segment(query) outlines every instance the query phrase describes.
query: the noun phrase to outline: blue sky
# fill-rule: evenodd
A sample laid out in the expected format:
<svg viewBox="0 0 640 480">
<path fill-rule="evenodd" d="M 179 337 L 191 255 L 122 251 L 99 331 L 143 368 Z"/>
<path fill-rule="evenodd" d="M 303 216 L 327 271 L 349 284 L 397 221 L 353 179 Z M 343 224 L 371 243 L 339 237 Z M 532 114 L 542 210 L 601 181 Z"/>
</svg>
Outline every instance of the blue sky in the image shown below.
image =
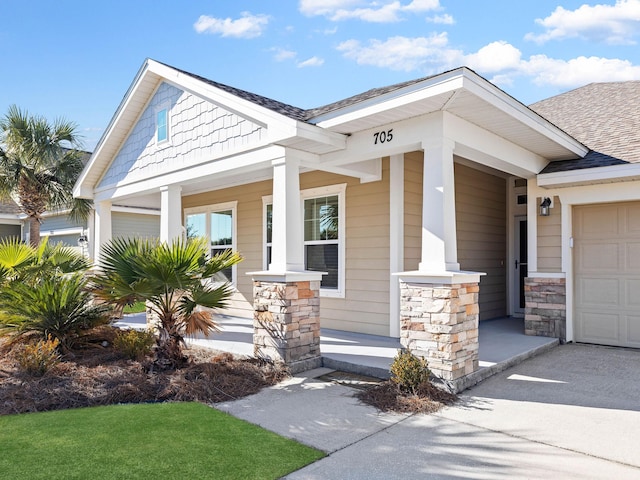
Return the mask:
<svg viewBox="0 0 640 480">
<path fill-rule="evenodd" d="M 373 88 L 417 78 L 466 65 L 524 103 L 528 104 L 592 82 L 640 79 L 640 0 L 524 0 L 234 0 L 184 1 L 146 0 L 97 2 L 68 0 L 0 0 L 3 20 L 0 24 L 0 116 L 13 104 L 50 119 L 62 117 L 77 123 L 89 151 L 95 146 L 142 63 L 148 57 L 215 80 L 304 108 L 318 107 Z"/>
</svg>

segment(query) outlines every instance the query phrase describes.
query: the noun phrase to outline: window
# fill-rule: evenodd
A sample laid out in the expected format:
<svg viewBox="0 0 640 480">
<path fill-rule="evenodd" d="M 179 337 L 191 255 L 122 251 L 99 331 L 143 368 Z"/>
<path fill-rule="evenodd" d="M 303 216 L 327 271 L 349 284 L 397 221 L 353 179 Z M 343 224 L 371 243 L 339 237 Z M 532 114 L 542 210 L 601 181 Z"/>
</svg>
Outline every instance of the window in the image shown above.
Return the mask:
<svg viewBox="0 0 640 480">
<path fill-rule="evenodd" d="M 321 295 L 326 296 L 342 297 L 344 292 L 344 199 L 345 184 L 301 191 L 303 212 L 304 246 L 304 261 L 306 270 L 328 272 L 323 277 L 321 283 Z M 272 196 L 263 197 L 265 226 L 264 231 L 265 246 L 264 253 L 264 268 L 267 269 L 271 261 L 272 241 Z"/>
<path fill-rule="evenodd" d="M 237 202 L 231 202 L 231 203 L 186 209 L 185 214 L 187 237 L 192 238 L 202 237 L 206 238 L 210 247 L 210 256 L 229 250 L 235 250 L 235 235 L 236 227 L 235 223 L 236 215 L 235 213 Z M 220 276 L 219 280 L 235 283 L 236 275 L 236 268 L 235 265 L 220 272 Z"/>
<path fill-rule="evenodd" d="M 163 108 L 156 111 L 156 143 L 160 143 L 168 141 L 168 108 Z"/>
</svg>

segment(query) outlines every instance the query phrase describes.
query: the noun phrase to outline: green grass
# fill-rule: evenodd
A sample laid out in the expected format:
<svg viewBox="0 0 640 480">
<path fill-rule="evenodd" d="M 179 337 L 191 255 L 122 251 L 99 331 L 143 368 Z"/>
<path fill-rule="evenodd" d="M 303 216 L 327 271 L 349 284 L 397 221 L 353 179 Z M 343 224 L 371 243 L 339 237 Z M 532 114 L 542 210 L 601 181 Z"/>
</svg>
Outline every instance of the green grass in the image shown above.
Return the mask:
<svg viewBox="0 0 640 480">
<path fill-rule="evenodd" d="M 6 416 L 0 417 L 0 443 L 2 450 L 0 457 L 0 477 L 13 480 L 28 479 L 93 479 L 275 479 L 294 471 L 324 456 L 322 452 L 287 439 L 199 403 L 161 403 L 155 404 L 121 405 Z"/>
<path fill-rule="evenodd" d="M 142 313 L 146 311 L 146 307 L 145 302 L 136 302 L 132 305 L 128 305 L 124 306 L 123 313 L 125 314 L 138 313 Z"/>
</svg>

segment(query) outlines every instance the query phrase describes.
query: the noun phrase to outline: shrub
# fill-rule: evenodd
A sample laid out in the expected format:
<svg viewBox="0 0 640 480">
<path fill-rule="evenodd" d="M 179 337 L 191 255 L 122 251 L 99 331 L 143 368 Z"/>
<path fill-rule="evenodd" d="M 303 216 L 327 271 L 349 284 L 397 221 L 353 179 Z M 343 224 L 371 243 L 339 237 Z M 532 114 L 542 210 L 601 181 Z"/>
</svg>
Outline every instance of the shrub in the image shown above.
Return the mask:
<svg viewBox="0 0 640 480">
<path fill-rule="evenodd" d="M 40 340 L 36 342 L 22 345 L 16 348 L 14 352 L 14 357 L 19 365 L 20 370 L 34 376 L 42 376 L 52 367 L 58 363 L 60 359 L 57 349 L 60 343 L 57 338 L 52 339 L 50 335 L 46 340 Z"/>
<path fill-rule="evenodd" d="M 417 356 L 406 350 L 399 350 L 392 363 L 390 369 L 392 375 L 391 380 L 398 385 L 401 390 L 414 394 L 416 394 L 422 384 L 429 381 L 431 372 L 428 368 L 426 359 Z"/>
<path fill-rule="evenodd" d="M 155 338 L 154 333 L 148 330 L 140 331 L 132 329 L 127 329 L 118 331 L 114 339 L 114 347 L 120 352 L 132 360 L 139 360 L 150 354 L 155 343 Z"/>
</svg>

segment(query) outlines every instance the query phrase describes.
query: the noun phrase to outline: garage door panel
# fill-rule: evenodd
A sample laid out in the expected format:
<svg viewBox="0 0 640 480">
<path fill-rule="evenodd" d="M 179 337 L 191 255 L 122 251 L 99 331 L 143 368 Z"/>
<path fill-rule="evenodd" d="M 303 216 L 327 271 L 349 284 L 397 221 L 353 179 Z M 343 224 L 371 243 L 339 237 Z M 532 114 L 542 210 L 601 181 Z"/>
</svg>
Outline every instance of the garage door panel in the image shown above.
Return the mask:
<svg viewBox="0 0 640 480">
<path fill-rule="evenodd" d="M 581 270 L 586 273 L 590 271 L 604 272 L 605 271 L 615 272 L 618 270 L 620 261 L 619 248 L 618 244 L 604 243 L 594 243 L 582 245 L 579 251 Z"/>
<path fill-rule="evenodd" d="M 593 238 L 597 238 L 609 232 L 617 232 L 619 227 L 618 214 L 617 210 L 613 209 L 608 206 L 595 206 L 586 211 L 581 212 L 578 214 L 583 214 L 580 222 L 583 233 Z"/>
<path fill-rule="evenodd" d="M 614 306 L 618 305 L 620 301 L 620 283 L 618 279 L 614 278 L 590 278 L 583 275 L 577 283 L 578 295 L 583 305 L 599 305 Z"/>
<path fill-rule="evenodd" d="M 594 343 L 601 343 L 617 345 L 619 341 L 619 329 L 620 319 L 619 315 L 608 314 L 604 312 L 591 312 L 582 314 L 580 319 L 580 331 L 583 341 Z"/>
<path fill-rule="evenodd" d="M 631 315 L 627 317 L 627 334 L 628 346 L 632 346 L 640 349 L 640 315 Z"/>
<path fill-rule="evenodd" d="M 573 211 L 574 261 L 574 303 L 576 341 L 640 348 L 640 202 L 627 202 L 618 204 L 588 205 L 575 207 Z"/>
</svg>

